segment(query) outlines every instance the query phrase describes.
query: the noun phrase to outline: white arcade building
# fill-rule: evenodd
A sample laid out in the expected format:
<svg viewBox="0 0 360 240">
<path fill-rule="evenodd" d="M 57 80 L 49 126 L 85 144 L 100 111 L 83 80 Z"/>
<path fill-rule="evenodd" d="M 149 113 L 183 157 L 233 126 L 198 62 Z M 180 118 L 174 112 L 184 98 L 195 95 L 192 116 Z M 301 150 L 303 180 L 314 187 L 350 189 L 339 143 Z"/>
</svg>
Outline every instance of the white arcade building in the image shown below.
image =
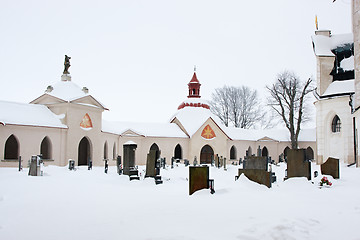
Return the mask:
<svg viewBox="0 0 360 240">
<path fill-rule="evenodd" d="M 74 159 L 77 165 L 86 165 L 89 159 L 93 160 L 93 165 L 99 166 L 104 164 L 103 160 L 108 159 L 110 165 L 115 165 L 117 156 L 123 156 L 123 145 L 130 141 L 137 145 L 135 156 L 135 165 L 146 165 L 146 157 L 150 149 L 157 149 L 161 151 L 161 157 L 165 157 L 168 165 L 171 158 L 182 159 L 188 159 L 191 163 L 195 157 L 202 163 L 209 163 L 211 158 L 215 154 L 225 157 L 228 161 L 234 161 L 244 157 L 247 151 L 254 155 L 260 146 L 262 155 L 271 156 L 273 160 L 277 161 L 280 154 L 285 153 L 291 145 L 288 131 L 284 129 L 260 130 L 251 130 L 225 127 L 217 117 L 212 114 L 206 102 L 200 98 L 200 83 L 195 72 L 189 84 L 189 92 L 186 100 L 180 104 L 177 111 L 168 123 L 130 123 L 102 120 L 102 112 L 109 110 L 90 94 L 86 87 L 81 88 L 74 83 L 69 74 L 63 74 L 60 81 L 48 87 L 44 93 L 29 103 L 20 103 L 0 101 L 0 167 L 14 167 L 18 165 L 18 159 L 21 155 L 24 167 L 32 155 L 42 154 L 45 164 L 51 164 L 61 166 L 67 165 L 69 159 Z M 312 157 L 316 151 L 315 129 L 301 130 L 299 138 L 299 147 L 306 148 Z"/>
</svg>

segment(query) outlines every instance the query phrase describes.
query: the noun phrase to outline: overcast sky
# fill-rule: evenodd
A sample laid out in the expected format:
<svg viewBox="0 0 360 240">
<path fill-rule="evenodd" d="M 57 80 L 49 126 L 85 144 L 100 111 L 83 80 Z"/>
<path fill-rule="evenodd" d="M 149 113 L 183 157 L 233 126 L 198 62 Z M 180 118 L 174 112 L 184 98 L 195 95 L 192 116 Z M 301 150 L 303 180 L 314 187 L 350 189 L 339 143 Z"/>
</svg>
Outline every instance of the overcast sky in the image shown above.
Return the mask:
<svg viewBox="0 0 360 240">
<path fill-rule="evenodd" d="M 60 1 L 0 0 L 1 5 L 0 10 L 0 62 L 1 78 L 0 100 L 23 102 L 29 102 L 43 94 L 47 86 L 60 80 L 63 70 L 64 55 L 72 56 L 70 70 L 72 81 L 81 87 L 86 86 L 92 95 L 110 109 L 103 117 L 108 120 L 148 122 L 166 122 L 176 112 L 177 108 L 187 95 L 187 84 L 192 78 L 194 65 L 197 65 L 197 75 L 201 85 L 201 97 L 209 100 L 214 89 L 226 85 L 240 86 L 245 85 L 258 90 L 263 97 L 266 93 L 265 87 L 274 81 L 276 74 L 286 69 L 295 71 L 301 78 L 316 77 L 315 57 L 312 48 L 311 37 L 315 30 L 314 18 L 317 13 L 320 29 L 329 29 L 335 34 L 351 32 L 351 0 L 339 0 L 334 3 L 330 0 L 253 0 L 249 1 L 231 0 L 214 1 L 208 0 L 170 0 L 86 1 L 66 0 Z"/>
</svg>

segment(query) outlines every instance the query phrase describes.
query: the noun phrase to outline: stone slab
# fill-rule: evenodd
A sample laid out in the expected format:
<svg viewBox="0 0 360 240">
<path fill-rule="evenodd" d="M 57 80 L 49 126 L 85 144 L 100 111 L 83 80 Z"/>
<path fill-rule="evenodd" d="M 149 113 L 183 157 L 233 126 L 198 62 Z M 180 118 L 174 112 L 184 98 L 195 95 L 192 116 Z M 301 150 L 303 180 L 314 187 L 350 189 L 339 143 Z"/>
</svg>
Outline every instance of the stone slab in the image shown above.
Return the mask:
<svg viewBox="0 0 360 240">
<path fill-rule="evenodd" d="M 208 189 L 209 187 L 209 167 L 207 166 L 190 166 L 189 169 L 189 195 L 191 195 L 195 192 L 202 189 Z"/>
<path fill-rule="evenodd" d="M 238 175 L 239 177 L 242 173 L 243 174 L 250 180 L 266 186 L 271 189 L 271 185 L 272 173 L 264 170 L 258 169 L 238 169 Z"/>
<path fill-rule="evenodd" d="M 305 177 L 309 179 L 307 180 L 311 180 L 311 165 L 310 161 L 306 158 L 306 150 L 304 149 L 289 149 L 287 153 L 287 178 L 298 177 Z"/>
<path fill-rule="evenodd" d="M 263 170 L 267 171 L 268 169 L 268 164 L 267 157 L 259 156 L 250 156 L 249 158 L 248 156 L 244 164 L 244 169 L 256 169 Z"/>
<path fill-rule="evenodd" d="M 340 177 L 339 160 L 339 159 L 329 157 L 325 163 L 321 164 L 321 173 L 324 175 L 330 175 L 335 179 L 339 179 Z"/>
</svg>

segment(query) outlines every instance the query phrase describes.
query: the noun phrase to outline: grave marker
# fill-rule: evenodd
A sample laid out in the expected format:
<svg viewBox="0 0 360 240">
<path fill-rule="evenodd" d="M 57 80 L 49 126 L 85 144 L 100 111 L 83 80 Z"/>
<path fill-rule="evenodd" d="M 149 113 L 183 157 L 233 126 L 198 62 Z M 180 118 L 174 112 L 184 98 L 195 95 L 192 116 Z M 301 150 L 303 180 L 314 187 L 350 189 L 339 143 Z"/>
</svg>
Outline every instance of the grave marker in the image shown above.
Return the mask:
<svg viewBox="0 0 360 240">
<path fill-rule="evenodd" d="M 321 164 L 321 173 L 324 175 L 330 175 L 335 179 L 339 179 L 340 175 L 339 163 L 339 159 L 334 158 L 330 157 L 329 157 L 325 163 Z"/>
</svg>

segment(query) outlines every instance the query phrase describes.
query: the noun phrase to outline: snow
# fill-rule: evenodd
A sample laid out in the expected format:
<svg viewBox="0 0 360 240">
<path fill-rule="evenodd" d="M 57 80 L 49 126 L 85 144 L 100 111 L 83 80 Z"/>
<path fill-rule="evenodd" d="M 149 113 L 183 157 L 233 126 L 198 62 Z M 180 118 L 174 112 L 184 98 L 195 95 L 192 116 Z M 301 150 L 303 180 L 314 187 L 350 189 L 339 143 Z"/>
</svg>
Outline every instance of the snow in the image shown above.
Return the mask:
<svg viewBox="0 0 360 240">
<path fill-rule="evenodd" d="M 351 56 L 351 57 L 343 59 L 340 63 L 340 67 L 345 71 L 349 71 L 354 70 L 354 56 Z"/>
<path fill-rule="evenodd" d="M 314 51 L 317 56 L 334 56 L 334 54 L 330 50 L 334 49 L 339 46 L 343 45 L 347 43 L 353 43 L 353 35 L 354 34 L 350 33 L 348 34 L 340 34 L 332 35 L 329 37 L 321 35 L 314 35 L 313 34 L 312 39 L 314 46 Z"/>
<path fill-rule="evenodd" d="M 118 122 L 114 121 L 114 122 L 103 120 L 102 125 L 102 131 L 105 132 L 117 134 L 122 135 L 129 130 L 140 135 L 147 137 L 174 137 L 187 138 L 186 134 L 175 124 L 169 123 L 147 123 L 125 122 Z"/>
<path fill-rule="evenodd" d="M 46 94 L 56 97 L 63 100 L 68 101 L 74 100 L 88 95 L 77 85 L 74 82 L 70 81 L 60 81 L 51 86 L 54 88 L 51 92 L 47 92 Z"/>
<path fill-rule="evenodd" d="M 52 127 L 63 128 L 67 128 L 67 126 L 61 123 L 59 118 L 62 116 L 57 116 L 46 107 L 47 106 L 36 104 L 28 104 L 12 102 L 4 101 L 0 101 L 0 122 L 2 122 L 6 125 L 7 124 L 22 125 L 35 126 Z"/>
<path fill-rule="evenodd" d="M 264 130 L 252 129 L 244 129 L 238 128 L 228 127 L 224 129 L 225 131 L 230 138 L 234 140 L 243 140 L 256 141 L 264 139 L 271 139 L 275 141 L 283 142 L 286 141 L 290 141 L 290 137 L 289 130 L 285 128 L 263 129 Z M 298 141 L 310 141 L 316 142 L 316 132 L 315 128 L 312 129 L 301 129 L 299 136 Z"/>
<path fill-rule="evenodd" d="M 178 119 L 189 135 L 191 137 L 195 134 L 204 123 L 210 118 L 221 128 L 223 129 L 224 127 L 219 118 L 213 114 L 211 112 L 209 109 L 207 109 L 199 107 L 185 107 L 185 108 L 178 110 L 175 114 L 171 119 L 172 122 L 175 118 Z"/>
<path fill-rule="evenodd" d="M 319 188 L 320 176 L 313 180 L 314 184 L 304 178 L 295 178 L 283 181 L 286 165 L 272 166 L 278 180 L 271 189 L 250 181 L 242 175 L 237 182 L 233 179 L 237 172 L 237 166 L 228 165 L 228 170 L 210 168 L 210 178 L 215 180 L 215 194 L 211 195 L 209 190 L 202 190 L 188 196 L 188 168 L 179 163 L 174 169 L 168 168 L 160 171 L 164 181 L 163 185 L 155 185 L 154 180 L 148 178 L 130 182 L 127 176 L 117 175 L 115 167 L 109 167 L 109 173 L 105 175 L 103 167 L 95 167 L 89 172 L 86 167 L 77 167 L 77 171 L 69 171 L 67 167 L 45 166 L 43 177 L 31 177 L 27 175 L 28 169 L 18 172 L 16 168 L 0 168 L 0 239 L 12 240 L 25 239 L 47 240 L 78 239 L 96 240 L 101 239 L 170 239 L 174 240 L 185 239 L 267 239 L 285 240 L 290 239 L 359 239 L 358 224 L 360 217 L 360 187 L 360 169 L 341 166 L 341 179 L 335 180 L 328 176 L 333 185 L 328 188 Z M 312 165 L 312 171 L 320 171 L 318 166 Z M 140 165 L 139 169 L 143 176 L 145 168 Z"/>
<path fill-rule="evenodd" d="M 338 94 L 349 93 L 353 93 L 355 92 L 354 87 L 354 80 L 347 80 L 345 81 L 335 81 L 330 84 L 322 96 L 326 96 Z"/>
</svg>

